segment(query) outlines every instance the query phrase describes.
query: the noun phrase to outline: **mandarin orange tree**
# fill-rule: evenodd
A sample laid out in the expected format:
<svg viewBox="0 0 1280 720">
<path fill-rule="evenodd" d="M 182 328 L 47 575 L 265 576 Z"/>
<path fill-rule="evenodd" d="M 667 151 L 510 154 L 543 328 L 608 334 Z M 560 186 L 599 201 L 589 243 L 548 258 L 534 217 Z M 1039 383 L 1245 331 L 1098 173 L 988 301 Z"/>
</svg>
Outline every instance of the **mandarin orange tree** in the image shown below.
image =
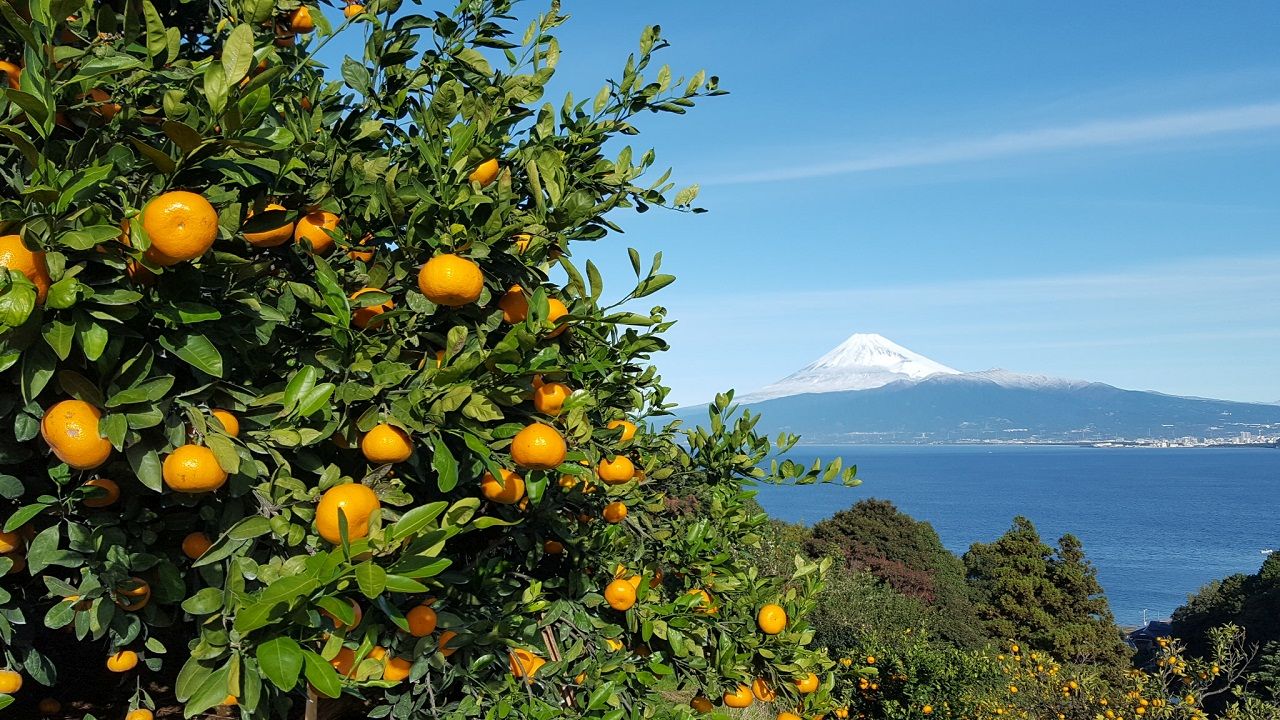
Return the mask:
<svg viewBox="0 0 1280 720">
<path fill-rule="evenodd" d="M 790 578 L 761 574 L 747 553 L 767 526 L 742 489 L 744 481 L 854 481 L 852 469 L 764 462 L 795 438 L 762 439 L 724 395 L 711 408 L 707 429 L 685 433 L 662 417 L 670 406 L 650 357 L 665 348 L 666 311 L 633 309 L 674 279 L 632 251 L 635 285 L 608 298 L 598 268 L 573 262 L 575 246 L 612 238 L 620 208 L 692 210 L 696 187 L 675 192 L 666 174 L 640 185 L 656 157 L 625 144 L 643 113 L 679 113 L 722 90 L 703 72 L 683 80 L 650 63 L 666 42 L 650 27 L 618 76 L 589 101 L 541 99 L 560 58 L 558 2 L 515 35 L 510 0 L 467 0 L 451 12 L 422 12 L 397 0 L 374 0 L 336 12 L 290 0 L 0 0 L 0 137 L 0 665 L 0 704 L 33 709 L 44 694 L 90 703 L 95 717 L 145 718 L 176 703 L 188 717 L 218 709 L 248 718 L 302 717 L 324 704 L 358 717 L 671 717 L 751 700 L 757 683 L 770 701 L 821 712 L 830 668 L 804 619 L 823 567 L 799 559 Z M 317 63 L 315 52 L 340 34 L 363 52 L 331 70 Z"/>
</svg>

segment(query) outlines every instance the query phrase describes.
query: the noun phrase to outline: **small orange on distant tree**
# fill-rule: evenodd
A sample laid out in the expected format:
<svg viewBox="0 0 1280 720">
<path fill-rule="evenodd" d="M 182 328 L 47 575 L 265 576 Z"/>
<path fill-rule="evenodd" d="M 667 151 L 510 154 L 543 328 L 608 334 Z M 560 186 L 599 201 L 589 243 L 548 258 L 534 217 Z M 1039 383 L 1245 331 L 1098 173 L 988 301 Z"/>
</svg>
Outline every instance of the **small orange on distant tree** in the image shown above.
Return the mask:
<svg viewBox="0 0 1280 720">
<path fill-rule="evenodd" d="M 22 274 L 35 285 L 37 293 L 37 304 L 43 305 L 52 282 L 46 259 L 46 252 L 29 250 L 18 234 L 0 236 L 0 267 L 4 267 L 13 272 Z"/>
<path fill-rule="evenodd" d="M 751 687 L 754 697 L 761 702 L 771 702 L 777 697 L 777 693 L 773 690 L 763 678 L 756 678 L 752 683 Z"/>
<path fill-rule="evenodd" d="M 269 203 L 263 209 L 265 217 L 260 223 L 254 223 L 255 227 L 265 224 L 263 229 L 254 231 L 242 230 L 243 235 L 247 242 L 256 247 L 275 247 L 285 244 L 294 236 L 295 228 L 295 223 L 287 218 L 287 210 L 284 206 L 274 203 Z M 251 208 L 246 214 L 246 222 L 255 216 Z"/>
<path fill-rule="evenodd" d="M 751 690 L 747 685 L 739 684 L 736 688 L 725 693 L 723 697 L 724 705 L 731 708 L 739 709 L 751 706 L 754 700 L 754 697 Z"/>
<path fill-rule="evenodd" d="M 132 577 L 115 588 L 116 597 L 115 601 L 118 606 L 127 611 L 134 612 L 141 610 L 149 603 L 151 596 L 151 589 L 149 583 L 139 577 Z"/>
<path fill-rule="evenodd" d="M 457 637 L 457 633 L 451 630 L 446 630 L 441 632 L 438 638 L 437 645 L 438 650 L 443 656 L 447 658 L 451 656 L 457 651 L 457 647 L 450 647 L 449 643 Z"/>
<path fill-rule="evenodd" d="M 549 308 L 547 321 L 554 329 L 548 332 L 548 337 L 557 337 L 567 329 L 568 325 L 560 321 L 568 315 L 568 310 L 562 301 L 556 298 L 548 298 L 548 304 Z"/>
<path fill-rule="evenodd" d="M 495 503 L 508 505 L 518 503 L 525 494 L 525 484 L 523 478 L 511 471 L 502 468 L 500 482 L 492 473 L 486 472 L 481 484 L 482 493 L 485 498 Z"/>
<path fill-rule="evenodd" d="M 797 689 L 800 694 L 809 694 L 815 692 L 818 688 L 820 684 L 819 678 L 812 672 L 801 678 L 798 678 L 793 681 Z"/>
<path fill-rule="evenodd" d="M 16 531 L 12 532 L 6 532 L 0 531 L 0 554 L 4 554 L 14 552 L 21 549 L 24 544 L 24 540 Z"/>
<path fill-rule="evenodd" d="M 713 708 L 711 700 L 705 696 L 699 695 L 690 700 L 690 707 L 696 712 L 705 714 L 711 712 Z"/>
<path fill-rule="evenodd" d="M 602 512 L 602 516 L 607 522 L 616 524 L 622 522 L 626 517 L 628 513 L 628 509 L 626 505 L 619 501 L 615 501 L 606 505 Z"/>
<path fill-rule="evenodd" d="M 572 389 L 567 385 L 559 382 L 547 382 L 536 387 L 533 394 L 533 402 L 535 409 L 542 413 L 555 417 L 560 415 L 565 402 L 572 393 Z"/>
<path fill-rule="evenodd" d="M 41 423 L 42 436 L 58 458 L 76 470 L 89 470 L 102 465 L 110 455 L 112 449 L 111 442 L 99 435 L 99 423 L 102 414 L 97 408 L 84 401 L 71 399 L 58 402 L 46 411 Z"/>
<path fill-rule="evenodd" d="M 376 464 L 384 464 L 404 462 L 412 455 L 413 449 L 411 438 L 404 430 L 388 423 L 381 423 L 371 428 L 361 440 L 361 449 L 367 461 Z"/>
<path fill-rule="evenodd" d="M 770 603 L 761 607 L 757 614 L 757 624 L 761 631 L 769 635 L 776 635 L 780 633 L 785 629 L 787 622 L 787 616 L 785 611 L 780 605 Z"/>
<path fill-rule="evenodd" d="M 212 246 L 218 233 L 218 214 L 209 201 L 199 194 L 180 190 L 163 193 L 150 201 L 142 212 L 142 225 L 152 244 L 146 254 L 157 264 L 167 266 L 202 257 Z"/>
<path fill-rule="evenodd" d="M 341 542 L 339 511 L 345 516 L 347 525 L 347 538 L 352 541 L 367 537 L 369 530 L 369 524 L 372 514 L 382 506 L 376 494 L 370 487 L 357 483 L 348 483 L 333 487 L 325 491 L 317 505 L 315 520 L 319 534 L 330 543 L 337 544 Z"/>
<path fill-rule="evenodd" d="M 545 540 L 543 547 L 545 553 L 551 555 L 558 555 L 563 554 L 565 548 L 562 542 L 555 540 Z"/>
<path fill-rule="evenodd" d="M 345 18 L 350 19 L 357 17 L 365 12 L 365 6 L 359 4 L 353 3 L 346 6 L 343 11 Z"/>
<path fill-rule="evenodd" d="M 410 676 L 412 668 L 412 662 L 405 658 L 396 656 L 388 659 L 384 667 L 383 674 L 383 679 L 390 682 L 400 682 L 406 679 Z"/>
<path fill-rule="evenodd" d="M 184 555 L 193 560 L 198 559 L 206 553 L 212 545 L 210 538 L 203 532 L 197 531 L 189 534 L 185 537 L 181 545 Z"/>
<path fill-rule="evenodd" d="M 192 444 L 187 444 L 177 448 L 164 459 L 162 473 L 165 484 L 174 491 L 184 493 L 198 493 L 215 491 L 225 484 L 228 474 L 220 465 L 212 450 L 206 447 Z"/>
<path fill-rule="evenodd" d="M 342 629 L 359 627 L 363 619 L 363 611 L 360 605 L 354 600 L 348 600 L 349 604 L 352 609 L 352 620 L 349 624 L 327 610 L 321 609 L 320 614 L 331 622 L 335 629 L 342 630 Z"/>
<path fill-rule="evenodd" d="M 483 162 L 468 175 L 468 179 L 472 182 L 479 183 L 482 187 L 490 185 L 498 176 L 500 169 L 500 165 L 497 159 L 489 159 Z"/>
<path fill-rule="evenodd" d="M 547 425 L 535 422 L 522 429 L 512 440 L 511 455 L 516 464 L 524 468 L 538 470 L 551 470 L 564 462 L 567 452 L 566 442 L 558 431 Z"/>
<path fill-rule="evenodd" d="M 634 478 L 635 470 L 633 462 L 627 456 L 619 455 L 612 458 L 605 458 L 600 461 L 597 468 L 597 474 L 602 481 L 609 485 L 616 485 L 628 482 Z"/>
<path fill-rule="evenodd" d="M 377 317 L 394 308 L 396 303 L 389 299 L 387 301 L 374 305 L 356 307 L 352 314 L 352 323 L 362 330 L 371 326 L 376 328 L 382 324 L 382 320 Z M 362 295 L 373 292 L 384 292 L 380 289 L 367 287 L 352 294 L 349 299 L 354 301 Z"/>
<path fill-rule="evenodd" d="M 92 488 L 89 495 L 82 501 L 86 507 L 95 508 L 107 507 L 115 503 L 120 498 L 120 489 L 117 483 L 107 478 L 95 478 L 84 483 L 84 488 Z"/>
<path fill-rule="evenodd" d="M 151 710 L 145 709 L 136 709 L 129 712 L 126 716 L 125 720 L 154 720 L 154 716 Z"/>
<path fill-rule="evenodd" d="M 21 87 L 20 81 L 22 69 L 17 65 L 8 61 L 0 61 L 0 75 L 3 75 L 6 82 L 9 88 L 17 90 Z"/>
<path fill-rule="evenodd" d="M 484 278 L 479 266 L 472 260 L 448 253 L 433 256 L 419 269 L 418 284 L 420 290 L 427 299 L 438 305 L 455 308 L 474 303 L 483 294 Z"/>
<path fill-rule="evenodd" d="M 128 672 L 136 667 L 138 663 L 138 657 L 135 651 L 128 650 L 122 650 L 107 657 L 106 666 L 111 672 L 120 673 Z"/>
<path fill-rule="evenodd" d="M 305 245 L 309 244 L 312 253 L 323 256 L 328 255 L 334 248 L 336 244 L 333 236 L 327 231 L 336 231 L 340 222 L 340 217 L 334 213 L 323 210 L 312 210 L 297 221 L 293 236 L 296 244 Z"/>
<path fill-rule="evenodd" d="M 620 442 L 626 442 L 632 440 L 636 434 L 637 430 L 637 426 L 633 423 L 627 420 L 612 420 L 608 422 L 606 427 L 611 430 L 622 428 L 622 433 L 620 437 Z"/>
<path fill-rule="evenodd" d="M 295 10 L 289 17 L 289 28 L 296 34 L 306 34 L 315 30 L 315 24 L 311 15 L 311 10 L 308 6 L 304 5 Z"/>
<path fill-rule="evenodd" d="M 55 698 L 47 697 L 39 701 L 37 708 L 41 715 L 50 716 L 60 713 L 62 709 L 62 703 Z"/>
<path fill-rule="evenodd" d="M 499 300 L 498 305 L 503 314 L 503 321 L 509 324 L 516 324 L 524 321 L 528 315 L 528 300 L 521 285 L 512 285 Z"/>
<path fill-rule="evenodd" d="M 12 695 L 18 692 L 21 688 L 23 684 L 23 676 L 19 673 L 12 670 L 5 669 L 0 671 L 0 694 L 7 694 Z"/>
<path fill-rule="evenodd" d="M 237 417 L 231 412 L 227 410 L 219 408 L 215 408 L 210 413 L 221 425 L 225 433 L 232 437 L 238 437 L 240 430 L 240 425 Z"/>
</svg>

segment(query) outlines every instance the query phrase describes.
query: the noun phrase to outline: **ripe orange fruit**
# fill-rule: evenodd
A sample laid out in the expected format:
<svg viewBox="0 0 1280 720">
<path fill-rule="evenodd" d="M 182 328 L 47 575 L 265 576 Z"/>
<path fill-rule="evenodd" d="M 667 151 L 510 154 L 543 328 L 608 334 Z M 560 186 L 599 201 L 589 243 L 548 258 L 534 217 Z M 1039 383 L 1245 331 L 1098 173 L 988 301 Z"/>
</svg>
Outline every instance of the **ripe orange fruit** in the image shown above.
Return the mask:
<svg viewBox="0 0 1280 720">
<path fill-rule="evenodd" d="M 565 548 L 564 547 L 563 543 L 555 540 L 546 540 L 543 545 L 544 553 L 551 555 L 558 555 L 563 554 Z"/>
<path fill-rule="evenodd" d="M 635 468 L 633 463 L 627 456 L 619 455 L 611 459 L 605 458 L 600 461 L 597 468 L 597 474 L 603 482 L 609 485 L 616 485 L 628 482 L 635 476 Z"/>
<path fill-rule="evenodd" d="M 723 701 L 726 706 L 732 708 L 745 708 L 751 706 L 754 700 L 751 690 L 748 686 L 740 684 L 735 689 L 725 693 L 723 697 Z"/>
<path fill-rule="evenodd" d="M 522 254 L 526 252 L 530 246 L 532 241 L 532 236 L 526 233 L 520 233 L 513 236 L 512 238 L 518 254 Z"/>
<path fill-rule="evenodd" d="M 762 678 L 757 678 L 752 682 L 751 689 L 753 694 L 756 699 L 762 702 L 772 702 L 777 696 L 776 692 L 770 688 L 766 681 Z"/>
<path fill-rule="evenodd" d="M 473 261 L 454 254 L 441 254 L 433 257 L 422 266 L 418 275 L 418 285 L 421 292 L 433 303 L 447 307 L 460 307 L 474 302 L 483 294 L 484 278 L 479 265 Z"/>
<path fill-rule="evenodd" d="M 705 589 L 699 588 L 695 588 L 688 591 L 686 595 L 696 595 L 700 599 L 694 604 L 695 612 L 702 614 L 716 614 L 717 610 L 713 604 L 712 597 Z"/>
<path fill-rule="evenodd" d="M 234 695 L 228 694 L 223 700 L 220 704 L 220 707 L 233 707 L 239 705 L 238 698 Z"/>
<path fill-rule="evenodd" d="M 323 609 L 320 610 L 320 614 L 324 617 L 328 618 L 336 629 L 340 630 L 348 627 L 355 628 L 359 626 L 363 619 L 363 612 L 361 606 L 354 600 L 348 600 L 353 612 L 353 619 L 349 625 L 328 611 Z"/>
<path fill-rule="evenodd" d="M 317 506 L 315 520 L 318 532 L 328 542 L 335 544 L 341 543 L 339 519 L 339 509 L 345 515 L 348 528 L 348 539 L 353 541 L 366 537 L 369 531 L 370 516 L 381 507 L 380 501 L 373 489 L 358 483 L 348 483 L 334 487 L 324 492 Z"/>
<path fill-rule="evenodd" d="M 536 410 L 551 416 L 560 416 L 564 403 L 573 392 L 568 385 L 557 382 L 551 382 L 542 384 L 535 388 L 533 395 L 533 403 Z"/>
<path fill-rule="evenodd" d="M 713 708 L 712 704 L 709 698 L 699 695 L 690 700 L 690 707 L 695 711 L 699 713 L 709 713 Z"/>
<path fill-rule="evenodd" d="M 535 422 L 522 429 L 512 440 L 511 455 L 516 464 L 524 468 L 538 470 L 551 470 L 564 462 L 567 452 L 567 446 L 564 439 L 558 431 L 547 425 Z"/>
<path fill-rule="evenodd" d="M 46 260 L 46 254 L 42 251 L 33 251 L 27 248 L 18 234 L 0 236 L 0 267 L 4 267 L 13 272 L 22 274 L 35 285 L 37 292 L 37 303 L 43 305 L 52 282 Z"/>
<path fill-rule="evenodd" d="M 627 420 L 612 420 L 608 422 L 606 427 L 611 430 L 619 428 L 622 428 L 622 433 L 619 440 L 621 442 L 626 442 L 633 439 L 637 431 L 637 426 L 633 423 Z"/>
<path fill-rule="evenodd" d="M 22 686 L 23 682 L 23 676 L 17 671 L 7 670 L 0 670 L 0 694 L 7 694 L 12 695 L 18 692 Z"/>
<path fill-rule="evenodd" d="M 409 628 L 409 634 L 415 637 L 424 637 L 435 631 L 437 624 L 437 614 L 432 607 L 426 604 L 421 604 L 413 608 L 405 615 Z"/>
<path fill-rule="evenodd" d="M 400 682 L 406 679 L 410 676 L 412 667 L 412 662 L 402 657 L 393 657 L 386 662 L 383 672 L 383 680 L 394 682 Z"/>
<path fill-rule="evenodd" d="M 356 308 L 352 315 L 352 322 L 359 328 L 363 329 L 371 325 L 376 328 L 382 324 L 382 319 L 374 320 L 378 316 L 396 307 L 394 301 L 389 299 L 383 303 Z M 355 300 L 361 295 L 372 292 L 384 292 L 379 288 L 372 288 L 366 287 L 356 292 L 350 296 L 350 300 Z"/>
<path fill-rule="evenodd" d="M 616 524 L 621 522 L 626 518 L 628 511 L 627 506 L 618 500 L 605 506 L 602 513 L 603 518 L 608 522 Z"/>
<path fill-rule="evenodd" d="M 150 710 L 146 709 L 137 709 L 127 713 L 125 720 L 154 720 L 154 715 Z"/>
<path fill-rule="evenodd" d="M 92 469 L 104 464 L 113 449 L 109 441 L 99 436 L 100 411 L 95 407 L 81 400 L 65 400 L 57 403 L 47 410 L 41 422 L 41 432 L 44 439 L 59 459 L 78 470 Z"/>
<path fill-rule="evenodd" d="M 377 464 L 385 464 L 402 462 L 409 459 L 413 451 L 412 441 L 409 435 L 403 430 L 387 423 L 380 423 L 372 428 L 361 440 L 361 449 L 367 461 Z"/>
<path fill-rule="evenodd" d="M 528 302 L 521 285 L 512 285 L 504 295 L 499 299 L 498 306 L 503 312 L 503 321 L 509 324 L 514 324 L 522 322 L 528 317 Z"/>
<path fill-rule="evenodd" d="M 549 308 L 547 322 L 552 325 L 554 329 L 548 333 L 548 337 L 554 338 L 558 336 L 568 328 L 567 324 L 559 322 L 568 314 L 567 308 L 562 301 L 556 298 L 548 298 L 548 304 Z"/>
<path fill-rule="evenodd" d="M 518 503 L 525 494 L 525 484 L 523 478 L 511 471 L 502 468 L 501 472 L 502 478 L 501 482 L 487 471 L 482 481 L 481 488 L 483 496 L 494 503 L 508 505 Z"/>
<path fill-rule="evenodd" d="M 355 652 L 350 648 L 343 646 L 329 662 L 339 674 L 345 677 L 350 677 L 355 668 Z"/>
<path fill-rule="evenodd" d="M 605 587 L 604 597 L 612 609 L 624 612 L 634 606 L 637 599 L 636 588 L 627 579 L 614 579 Z"/>
<path fill-rule="evenodd" d="M 310 8 L 304 5 L 298 8 L 290 15 L 289 22 L 290 29 L 296 34 L 304 34 L 312 32 L 315 28 L 314 20 L 312 19 Z"/>
<path fill-rule="evenodd" d="M 275 247 L 285 244 L 294 234 L 296 224 L 287 218 L 287 210 L 284 206 L 274 203 L 265 205 L 264 214 L 268 216 L 269 228 L 254 232 L 241 231 L 247 242 L 256 247 Z M 255 215 L 251 208 L 246 215 L 246 222 Z"/>
<path fill-rule="evenodd" d="M 757 618 L 757 624 L 761 631 L 769 635 L 777 635 L 784 629 L 787 623 L 787 616 L 785 610 L 780 606 L 776 604 L 766 604 L 758 611 Z"/>
<path fill-rule="evenodd" d="M 147 256 L 159 265 L 168 266 L 201 257 L 212 247 L 218 231 L 218 214 L 211 204 L 201 195 L 185 191 L 170 191 L 157 196 L 148 203 L 142 214 L 143 227 L 152 242 Z"/>
<path fill-rule="evenodd" d="M 497 177 L 500 170 L 500 166 L 497 159 L 490 159 L 483 162 L 468 175 L 468 180 L 479 184 L 483 187 L 490 185 Z"/>
<path fill-rule="evenodd" d="M 796 686 L 799 693 L 804 694 L 814 693 L 818 688 L 820 684 L 819 678 L 813 673 L 810 673 L 806 676 L 793 681 Z"/>
<path fill-rule="evenodd" d="M 16 532 L 0 532 L 0 554 L 4 554 L 14 552 L 22 548 L 24 544 L 23 538 Z"/>
<path fill-rule="evenodd" d="M 457 648 L 449 647 L 448 643 L 452 640 L 457 637 L 457 633 L 450 630 L 446 630 L 440 633 L 437 644 L 438 650 L 445 658 L 449 657 L 457 651 Z"/>
<path fill-rule="evenodd" d="M 226 434 L 232 437 L 238 437 L 240 429 L 238 418 L 231 412 L 224 409 L 216 408 L 211 410 L 211 414 L 221 425 Z"/>
<path fill-rule="evenodd" d="M 38 711 L 43 715 L 48 716 L 60 713 L 63 705 L 55 698 L 45 698 L 40 700 L 37 706 Z"/>
<path fill-rule="evenodd" d="M 510 669 L 513 676 L 517 678 L 526 678 L 529 683 L 533 682 L 534 677 L 538 671 L 546 663 L 539 656 L 527 650 L 516 648 L 510 651 Z"/>
<path fill-rule="evenodd" d="M 365 7 L 362 5 L 353 3 L 346 6 L 343 11 L 344 17 L 348 19 L 351 19 L 365 13 Z"/>
<path fill-rule="evenodd" d="M 107 478 L 95 478 L 84 483 L 84 487 L 91 488 L 99 488 L 81 502 L 87 507 L 94 508 L 106 507 L 113 504 L 119 499 L 120 491 L 118 484 Z"/>
<path fill-rule="evenodd" d="M 367 233 L 360 241 L 358 245 L 353 247 L 347 251 L 347 256 L 352 259 L 366 263 L 371 262 L 375 255 L 375 248 L 369 247 L 368 243 L 373 240 L 372 233 Z"/>
<path fill-rule="evenodd" d="M 13 89 L 20 89 L 21 68 L 15 64 L 7 61 L 0 61 L 0 75 L 4 75 L 8 86 Z"/>
<path fill-rule="evenodd" d="M 327 255 L 335 248 L 335 239 L 326 231 L 336 231 L 340 221 L 340 217 L 331 212 L 322 210 L 315 210 L 308 213 L 298 220 L 293 235 L 295 243 L 304 245 L 309 243 L 311 252 L 318 255 Z"/>
<path fill-rule="evenodd" d="M 198 493 L 215 491 L 226 483 L 228 474 L 219 464 L 212 450 L 206 447 L 192 444 L 187 444 L 177 448 L 164 459 L 162 470 L 163 478 L 166 485 L 175 492 L 188 493 Z"/>
<path fill-rule="evenodd" d="M 197 531 L 189 534 L 185 537 L 181 545 L 183 553 L 189 558 L 193 560 L 199 559 L 212 545 L 212 541 L 205 533 Z"/>
<path fill-rule="evenodd" d="M 116 605 L 127 611 L 134 612 L 142 609 L 150 602 L 151 590 L 149 583 L 139 577 L 133 577 L 116 588 Z"/>
<path fill-rule="evenodd" d="M 88 98 L 94 103 L 93 112 L 98 115 L 108 120 L 112 118 L 121 111 L 122 107 L 119 103 L 110 102 L 112 96 L 105 91 L 99 88 L 94 88 L 88 92 Z"/>
<path fill-rule="evenodd" d="M 777 714 L 777 720 L 802 720 L 802 717 L 790 712 L 784 711 Z"/>
<path fill-rule="evenodd" d="M 135 651 L 127 650 L 122 650 L 108 657 L 106 663 L 107 668 L 112 672 L 119 673 L 128 672 L 137 666 L 138 662 L 138 657 Z"/>
</svg>

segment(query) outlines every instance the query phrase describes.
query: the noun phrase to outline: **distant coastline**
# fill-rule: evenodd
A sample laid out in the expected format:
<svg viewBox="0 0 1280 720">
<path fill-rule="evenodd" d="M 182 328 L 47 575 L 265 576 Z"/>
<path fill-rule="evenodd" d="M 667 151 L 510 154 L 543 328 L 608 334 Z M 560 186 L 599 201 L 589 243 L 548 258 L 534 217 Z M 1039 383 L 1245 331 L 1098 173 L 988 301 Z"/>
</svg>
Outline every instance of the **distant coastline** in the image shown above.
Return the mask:
<svg viewBox="0 0 1280 720">
<path fill-rule="evenodd" d="M 1112 449 L 1116 448 L 1161 449 L 1206 448 L 1280 448 L 1280 441 L 1272 440 L 1261 442 L 1244 442 L 1228 439 L 1203 439 L 1190 442 L 1158 440 L 1127 440 L 1123 439 L 1078 441 L 1030 441 L 972 440 L 879 440 L 863 442 L 810 441 L 803 439 L 796 445 L 810 447 L 827 446 L 850 447 L 883 446 L 908 447 L 914 446 L 943 447 L 964 447 L 987 446 L 1008 447 L 1012 446 L 1035 447 L 1078 447 Z"/>
</svg>

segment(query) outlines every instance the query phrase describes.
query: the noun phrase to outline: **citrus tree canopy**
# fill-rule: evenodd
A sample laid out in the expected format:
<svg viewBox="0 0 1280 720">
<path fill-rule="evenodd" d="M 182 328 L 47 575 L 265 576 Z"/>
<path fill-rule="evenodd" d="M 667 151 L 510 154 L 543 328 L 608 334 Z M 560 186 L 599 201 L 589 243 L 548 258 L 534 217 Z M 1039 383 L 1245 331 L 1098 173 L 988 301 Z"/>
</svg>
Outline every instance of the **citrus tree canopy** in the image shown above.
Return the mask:
<svg viewBox="0 0 1280 720">
<path fill-rule="evenodd" d="M 650 178 L 655 153 L 626 144 L 645 114 L 683 112 L 721 89 L 704 72 L 681 78 L 653 61 L 666 42 L 650 27 L 616 76 L 588 99 L 543 99 L 559 59 L 559 5 L 517 27 L 509 0 L 468 0 L 449 12 L 383 0 L 333 10 L 289 0 L 0 0 L 0 587 L 0 704 L 32 709 L 49 686 L 67 694 L 98 687 L 99 717 L 149 718 L 156 706 L 180 703 L 188 716 L 231 705 L 246 718 L 298 717 L 307 700 L 343 697 L 359 717 L 672 717 L 767 699 L 814 716 L 827 708 L 831 668 L 805 621 L 822 565 L 798 560 L 790 577 L 761 574 L 746 553 L 766 526 L 742 489 L 743 481 L 854 481 L 852 470 L 766 461 L 776 448 L 721 396 L 711 408 L 707 428 L 684 433 L 664 419 L 667 392 L 651 362 L 671 321 L 644 300 L 675 279 L 631 250 L 635 276 L 621 289 L 607 288 L 596 266 L 573 261 L 581 242 L 613 240 L 620 208 L 693 210 L 696 187 L 677 191 L 665 174 Z M 327 70 L 313 54 L 340 33 L 362 54 Z"/>
</svg>

